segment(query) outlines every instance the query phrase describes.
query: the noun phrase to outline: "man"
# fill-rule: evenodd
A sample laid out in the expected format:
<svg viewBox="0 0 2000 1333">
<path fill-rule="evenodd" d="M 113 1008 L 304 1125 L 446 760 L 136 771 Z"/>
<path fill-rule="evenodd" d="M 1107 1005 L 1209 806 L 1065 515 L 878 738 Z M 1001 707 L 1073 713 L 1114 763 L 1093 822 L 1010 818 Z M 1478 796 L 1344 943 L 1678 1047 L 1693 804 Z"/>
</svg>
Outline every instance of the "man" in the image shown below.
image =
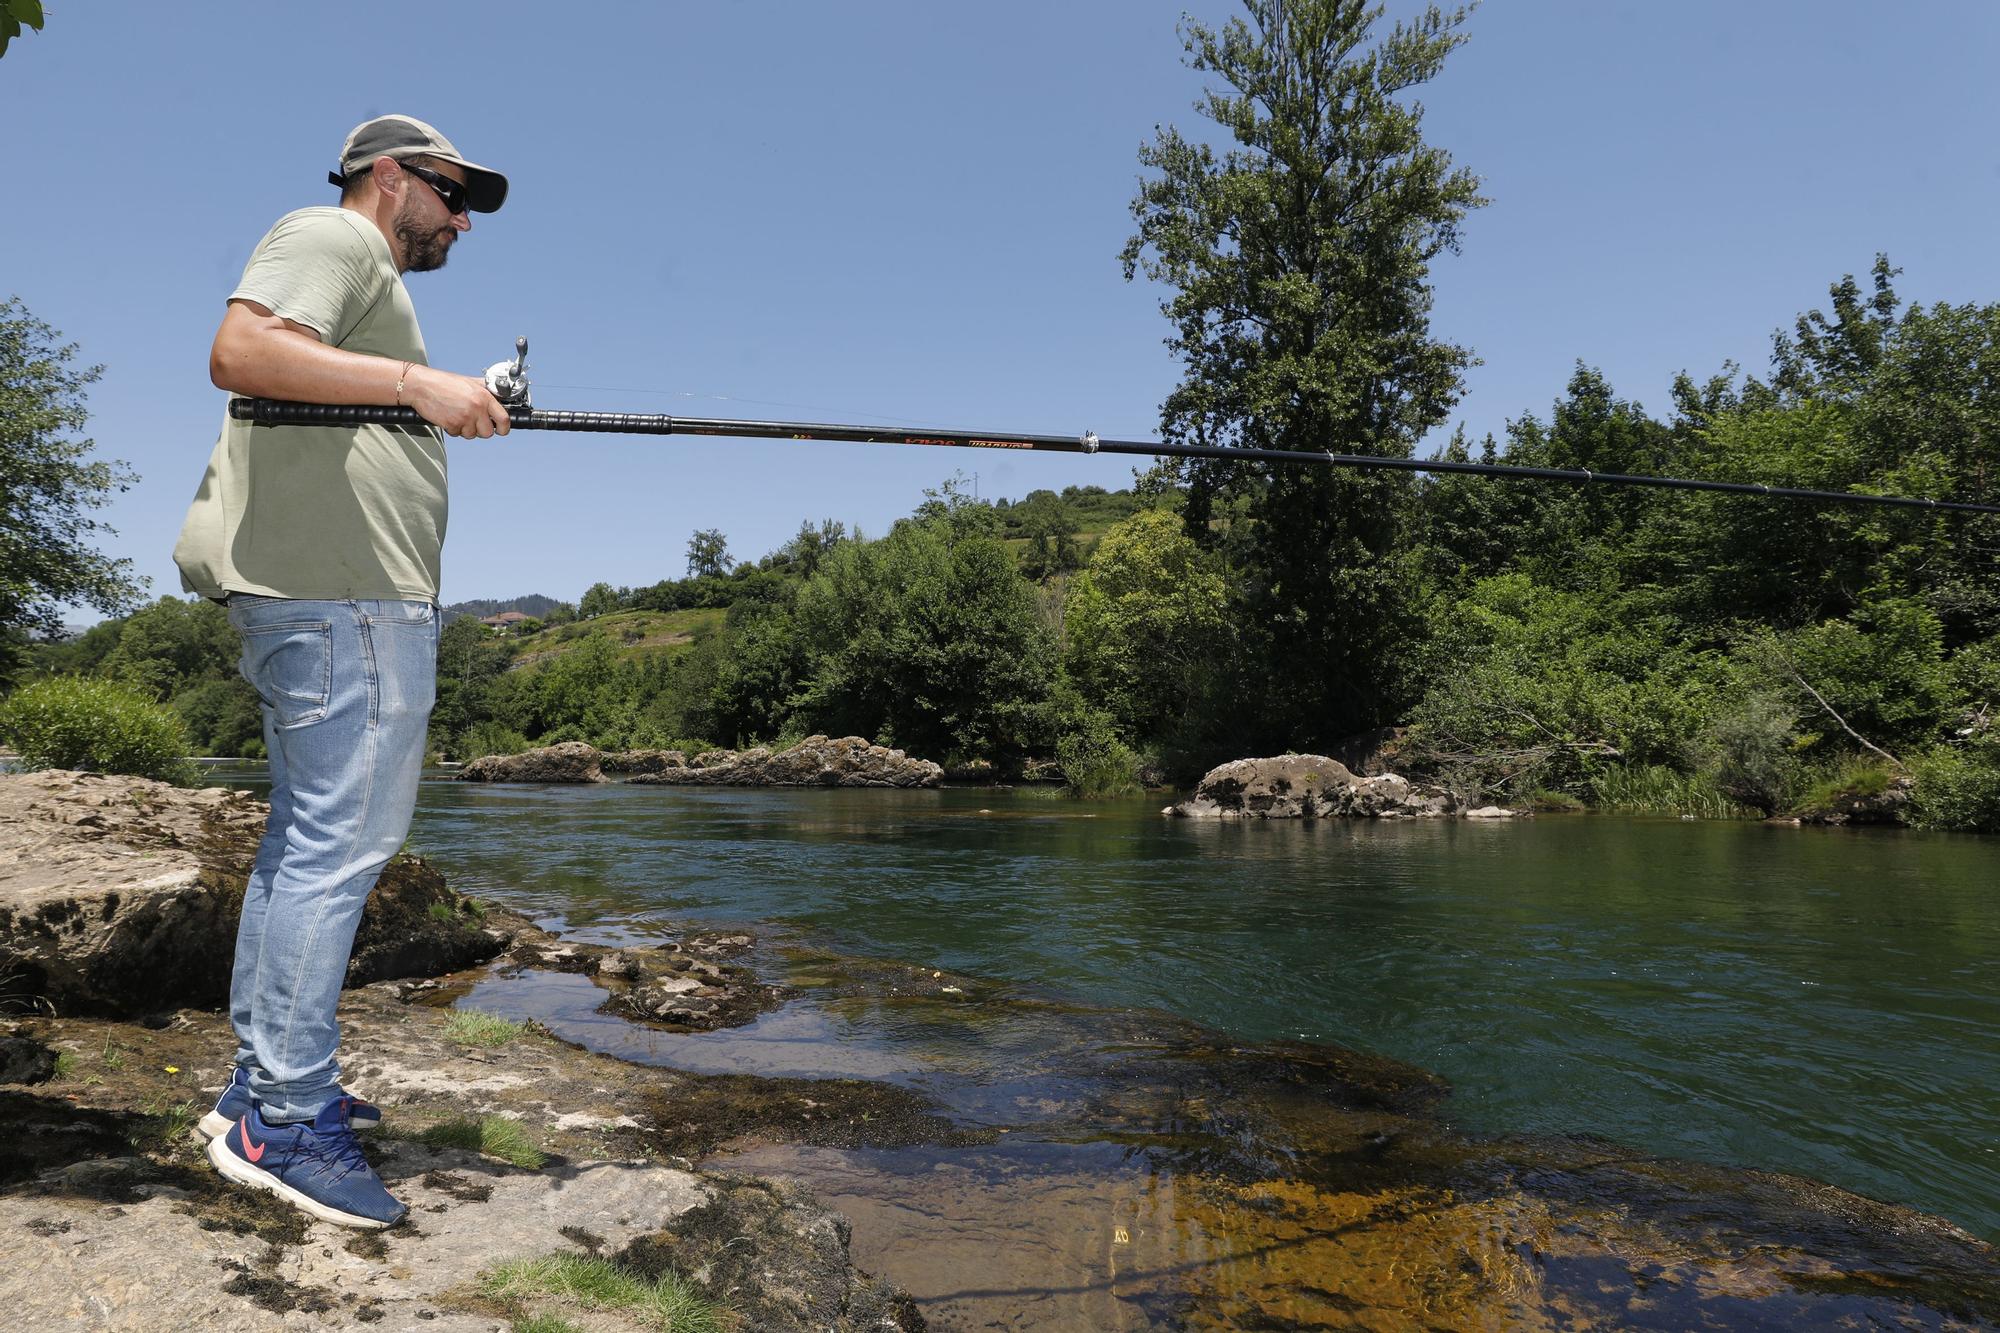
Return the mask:
<svg viewBox="0 0 2000 1333">
<path fill-rule="evenodd" d="M 352 1131 L 379 1123 L 379 1112 L 340 1088 L 335 1009 L 365 899 L 410 826 L 434 692 L 440 552 L 446 523 L 446 454 L 437 432 L 393 427 L 264 427 L 227 419 L 174 551 L 186 589 L 223 602 L 244 641 L 240 669 L 260 695 L 272 783 L 270 819 L 248 883 L 236 945 L 230 1005 L 238 1049 L 230 1083 L 204 1121 L 210 1159 L 230 1180 L 268 1190 L 327 1221 L 369 1229 L 390 1226 L 406 1213 L 362 1157 Z M 216 386 L 241 395 L 323 403 L 408 405 L 441 431 L 464 439 L 508 433 L 509 417 L 479 379 L 432 370 L 401 274 L 441 268 L 475 212 L 497 211 L 508 192 L 505 176 L 467 160 L 432 126 L 405 116 L 382 116 L 356 127 L 341 150 L 339 207 L 308 207 L 281 218 L 254 250 L 213 343 L 209 367 Z"/>
</svg>

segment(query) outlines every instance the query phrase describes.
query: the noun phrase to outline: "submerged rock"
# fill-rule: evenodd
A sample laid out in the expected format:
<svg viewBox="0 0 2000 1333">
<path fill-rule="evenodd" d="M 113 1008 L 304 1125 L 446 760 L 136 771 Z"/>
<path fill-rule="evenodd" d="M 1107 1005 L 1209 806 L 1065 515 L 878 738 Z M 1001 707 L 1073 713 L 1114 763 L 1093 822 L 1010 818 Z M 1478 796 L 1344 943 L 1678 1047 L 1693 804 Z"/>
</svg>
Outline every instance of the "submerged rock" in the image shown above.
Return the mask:
<svg viewBox="0 0 2000 1333">
<path fill-rule="evenodd" d="M 20 1011 L 138 1016 L 183 1006 L 217 1006 L 226 1001 L 242 895 L 269 809 L 250 794 L 220 789 L 184 789 L 141 778 L 48 771 L 0 776 L 0 1007 Z M 387 978 L 439 975 L 494 956 L 504 942 L 482 928 L 474 908 L 419 859 L 399 855 L 384 871 L 363 915 L 346 977 L 349 987 Z"/>
<path fill-rule="evenodd" d="M 1165 814 L 1182 817 L 1303 818 L 1356 817 L 1370 818 L 1435 817 L 1454 813 L 1454 803 L 1446 792 L 1418 788 L 1395 773 L 1361 778 L 1329 756 L 1288 754 L 1281 756 L 1238 760 L 1217 767 L 1204 776 L 1190 799 L 1164 809 Z"/>
</svg>

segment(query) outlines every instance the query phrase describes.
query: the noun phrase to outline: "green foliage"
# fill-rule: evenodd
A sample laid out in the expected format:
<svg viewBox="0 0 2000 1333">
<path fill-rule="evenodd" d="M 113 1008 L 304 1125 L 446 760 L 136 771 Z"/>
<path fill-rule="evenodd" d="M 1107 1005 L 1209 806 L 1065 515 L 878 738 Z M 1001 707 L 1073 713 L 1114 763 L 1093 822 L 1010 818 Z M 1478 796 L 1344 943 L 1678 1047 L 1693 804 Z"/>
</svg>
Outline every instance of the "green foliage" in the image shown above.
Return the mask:
<svg viewBox="0 0 2000 1333">
<path fill-rule="evenodd" d="M 185 726 L 174 712 L 113 681 L 53 676 L 21 686 L 0 707 L 0 734 L 13 746 L 28 769 L 66 768 L 135 775 L 191 786 L 198 775 L 186 759 L 190 743 Z"/>
<path fill-rule="evenodd" d="M 1945 831 L 2000 833 L 2000 739 L 1986 733 L 1968 743 L 1942 746 L 1919 758 L 1914 765 L 1915 784 L 1912 794 L 1912 822 L 1923 828 Z"/>
<path fill-rule="evenodd" d="M 43 29 L 44 15 L 41 0 L 0 0 L 0 56 L 4 55 L 12 40 L 18 38 L 24 25 L 38 32 Z"/>
<path fill-rule="evenodd" d="M 1869 742 L 1892 749 L 1921 745 L 1933 739 L 1944 721 L 1949 688 L 1943 655 L 1942 624 L 1932 611 L 1911 599 L 1868 601 L 1846 619 L 1825 621 L 1788 636 L 1782 646 L 1783 665 L 1804 693 L 1808 685 L 1826 704 L 1806 712 L 1806 727 L 1823 741 L 1838 742 L 1846 732 L 1825 710 L 1828 706 Z"/>
<path fill-rule="evenodd" d="M 11 680 L 27 635 L 58 633 L 63 604 L 87 604 L 114 615 L 136 601 L 139 585 L 128 560 L 108 558 L 93 548 L 96 540 L 112 530 L 89 515 L 137 480 L 123 462 L 92 461 L 93 441 L 78 436 L 88 421 L 84 390 L 99 378 L 102 367 L 74 368 L 76 346 L 61 344 L 56 330 L 33 316 L 17 297 L 0 302 L 0 686 Z"/>
<path fill-rule="evenodd" d="M 1843 798 L 1876 796 L 1886 790 L 1899 772 L 1885 762 L 1870 758 L 1851 758 L 1838 762 L 1832 770 L 1807 782 L 1791 803 L 1791 814 L 1807 815 L 1829 811 Z"/>
<path fill-rule="evenodd" d="M 1494 792 L 1520 796 L 1537 789 L 1586 796 L 1595 777 L 1622 763 L 1688 765 L 1685 744 L 1697 727 L 1710 692 L 1715 665 L 1664 640 L 1654 625 L 1625 623 L 1590 598 L 1539 585 L 1523 573 L 1482 580 L 1462 598 L 1441 599 L 1431 610 L 1428 654 L 1419 670 L 1431 684 L 1412 712 L 1408 750 L 1468 800 Z"/>
<path fill-rule="evenodd" d="M 1788 806 L 1793 792 L 1800 786 L 1803 765 L 1797 745 L 1797 708 L 1773 691 L 1741 692 L 1714 713 L 1703 728 L 1701 743 L 1707 771 L 1713 774 L 1716 787 L 1729 801 L 1768 815 Z"/>
<path fill-rule="evenodd" d="M 1079 798 L 1094 799 L 1128 794 L 1139 789 L 1137 755 L 1121 742 L 1109 718 L 1101 714 L 1086 716 L 1082 725 L 1059 736 L 1055 749 L 1056 762 L 1063 775 L 1066 794 Z"/>
<path fill-rule="evenodd" d="M 589 619 L 621 609 L 616 593 L 608 583 L 599 582 L 591 586 L 585 593 L 578 606 L 578 616 L 583 619 Z"/>
<path fill-rule="evenodd" d="M 718 530 L 697 530 L 690 538 L 687 545 L 687 572 L 692 578 L 717 577 L 728 573 L 733 563 L 727 552 L 727 538 Z"/>
<path fill-rule="evenodd" d="M 1132 206 L 1139 230 L 1123 251 L 1128 279 L 1140 272 L 1173 292 L 1164 304 L 1185 376 L 1163 405 L 1162 432 L 1172 442 L 1405 456 L 1456 402 L 1469 353 L 1430 334 L 1428 267 L 1440 253 L 1457 248 L 1459 224 L 1481 201 L 1474 177 L 1421 137 L 1422 106 L 1410 93 L 1439 74 L 1465 14 L 1429 6 L 1368 47 L 1381 7 L 1344 0 L 1246 0 L 1249 21 L 1184 26 L 1189 65 L 1220 80 L 1199 106 L 1235 143 L 1222 154 L 1169 128 L 1140 152 L 1149 176 Z M 1408 688 L 1401 652 L 1412 628 L 1408 548 L 1417 492 L 1407 477 L 1196 459 L 1183 465 L 1190 533 L 1207 540 L 1212 518 L 1242 512 L 1222 536 L 1242 569 L 1235 625 L 1260 684 L 1254 720 L 1261 744 L 1315 744 L 1391 720 Z"/>
<path fill-rule="evenodd" d="M 1065 670 L 1087 699 L 1107 710 L 1126 734 L 1153 737 L 1184 733 L 1201 723 L 1196 715 L 1213 697 L 1230 640 L 1227 586 L 1217 560 L 1203 553 L 1174 515 L 1156 509 L 1133 516 L 1106 532 L 1086 571 L 1072 586 L 1065 622 Z"/>
</svg>

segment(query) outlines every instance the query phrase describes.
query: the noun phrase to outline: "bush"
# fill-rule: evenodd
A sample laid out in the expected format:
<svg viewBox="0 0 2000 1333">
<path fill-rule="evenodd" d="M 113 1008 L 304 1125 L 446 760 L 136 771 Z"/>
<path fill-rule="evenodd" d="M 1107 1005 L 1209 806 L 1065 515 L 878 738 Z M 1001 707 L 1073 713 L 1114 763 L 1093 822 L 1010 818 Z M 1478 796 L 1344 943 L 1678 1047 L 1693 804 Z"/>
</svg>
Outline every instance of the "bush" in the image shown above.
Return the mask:
<svg viewBox="0 0 2000 1333">
<path fill-rule="evenodd" d="M 59 675 L 24 685 L 0 709 L 0 734 L 13 746 L 29 769 L 66 768 L 135 775 L 190 786 L 198 773 L 186 757 L 192 746 L 185 725 L 177 714 L 112 681 Z"/>
<path fill-rule="evenodd" d="M 462 763 L 490 755 L 510 755 L 522 753 L 531 747 L 531 742 L 521 734 L 496 721 L 488 720 L 476 723 L 464 732 L 457 747 L 457 756 Z"/>
<path fill-rule="evenodd" d="M 1056 743 L 1056 762 L 1064 775 L 1066 794 L 1083 799 L 1095 799 L 1126 794 L 1138 790 L 1138 756 L 1118 739 L 1108 719 L 1100 715 L 1091 719 L 1080 728 L 1063 734 Z"/>
<path fill-rule="evenodd" d="M 1920 758 L 1914 766 L 1915 784 L 1912 795 L 1911 820 L 1917 827 L 1936 830 L 1985 833 L 2000 832 L 2000 742 L 1983 739 L 1967 745 L 1941 747 Z"/>
</svg>

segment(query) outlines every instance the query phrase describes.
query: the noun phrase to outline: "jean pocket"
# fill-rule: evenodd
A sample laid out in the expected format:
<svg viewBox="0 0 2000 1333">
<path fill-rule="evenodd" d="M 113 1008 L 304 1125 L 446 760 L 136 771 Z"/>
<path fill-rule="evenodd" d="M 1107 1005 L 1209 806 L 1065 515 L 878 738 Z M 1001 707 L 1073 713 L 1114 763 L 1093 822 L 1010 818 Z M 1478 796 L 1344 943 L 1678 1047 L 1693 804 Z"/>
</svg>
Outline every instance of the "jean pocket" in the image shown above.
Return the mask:
<svg viewBox="0 0 2000 1333">
<path fill-rule="evenodd" d="M 427 631 L 432 629 L 436 620 L 436 609 L 432 604 L 417 602 L 386 602 L 375 604 L 382 609 L 370 609 L 362 617 L 370 627 L 385 626 Z"/>
<path fill-rule="evenodd" d="M 243 649 L 239 670 L 271 711 L 278 729 L 285 730 L 306 726 L 324 719 L 329 707 L 332 657 L 330 621 L 295 621 L 242 627 Z"/>
</svg>

